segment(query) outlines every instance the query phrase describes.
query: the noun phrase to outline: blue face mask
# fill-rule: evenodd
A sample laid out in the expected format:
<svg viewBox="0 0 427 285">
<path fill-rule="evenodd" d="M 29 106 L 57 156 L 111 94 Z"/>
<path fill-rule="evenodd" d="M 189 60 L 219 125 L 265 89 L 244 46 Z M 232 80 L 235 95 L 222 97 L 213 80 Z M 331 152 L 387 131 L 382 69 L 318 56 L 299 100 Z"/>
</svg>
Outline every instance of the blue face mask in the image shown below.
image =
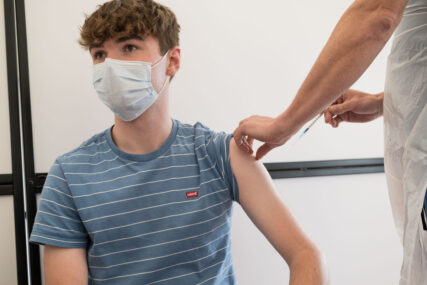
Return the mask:
<svg viewBox="0 0 427 285">
<path fill-rule="evenodd" d="M 101 101 L 114 113 L 121 119 L 125 121 L 131 121 L 137 118 L 151 106 L 162 92 L 167 84 L 169 78 L 165 74 L 166 66 L 158 69 L 164 72 L 157 72 L 153 73 L 155 67 L 158 67 L 167 57 L 167 52 L 157 63 L 153 64 L 147 62 L 135 61 L 118 60 L 106 58 L 104 62 L 93 65 L 93 85 Z M 156 83 L 164 76 L 165 78 L 158 92 L 154 89 L 153 84 L 157 87 Z"/>
</svg>

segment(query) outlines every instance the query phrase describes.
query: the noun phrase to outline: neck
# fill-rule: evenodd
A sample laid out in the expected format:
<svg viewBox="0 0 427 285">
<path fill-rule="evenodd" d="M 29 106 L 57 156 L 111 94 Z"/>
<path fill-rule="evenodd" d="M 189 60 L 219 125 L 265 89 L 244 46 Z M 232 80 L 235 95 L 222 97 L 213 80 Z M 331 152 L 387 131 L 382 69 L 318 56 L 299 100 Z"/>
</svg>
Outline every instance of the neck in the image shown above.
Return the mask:
<svg viewBox="0 0 427 285">
<path fill-rule="evenodd" d="M 115 124 L 112 130 L 112 138 L 118 148 L 125 152 L 133 154 L 146 154 L 152 152 L 161 147 L 170 135 L 172 128 L 172 121 L 169 114 L 168 102 L 168 98 L 167 94 L 162 94 L 153 105 L 135 120 L 128 122 L 122 120 L 116 116 L 115 119 Z"/>
</svg>

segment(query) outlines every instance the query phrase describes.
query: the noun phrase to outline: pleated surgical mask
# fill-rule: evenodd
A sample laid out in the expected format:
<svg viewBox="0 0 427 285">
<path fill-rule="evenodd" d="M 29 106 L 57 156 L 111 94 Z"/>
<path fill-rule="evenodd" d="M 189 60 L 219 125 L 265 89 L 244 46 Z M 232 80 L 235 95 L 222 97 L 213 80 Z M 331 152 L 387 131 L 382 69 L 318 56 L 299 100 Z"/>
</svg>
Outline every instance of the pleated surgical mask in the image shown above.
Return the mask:
<svg viewBox="0 0 427 285">
<path fill-rule="evenodd" d="M 107 57 L 104 62 L 93 65 L 93 85 L 97 93 L 100 100 L 114 113 L 121 119 L 125 121 L 132 121 L 142 114 L 156 101 L 158 97 L 163 91 L 169 80 L 169 76 L 166 75 L 166 64 L 160 68 L 167 57 L 167 52 L 157 63 L 153 64 L 148 62 L 138 61 L 115 60 Z M 161 90 L 156 91 L 153 85 Z M 153 72 L 155 68 L 160 72 Z M 159 84 L 160 80 L 164 83 Z"/>
</svg>

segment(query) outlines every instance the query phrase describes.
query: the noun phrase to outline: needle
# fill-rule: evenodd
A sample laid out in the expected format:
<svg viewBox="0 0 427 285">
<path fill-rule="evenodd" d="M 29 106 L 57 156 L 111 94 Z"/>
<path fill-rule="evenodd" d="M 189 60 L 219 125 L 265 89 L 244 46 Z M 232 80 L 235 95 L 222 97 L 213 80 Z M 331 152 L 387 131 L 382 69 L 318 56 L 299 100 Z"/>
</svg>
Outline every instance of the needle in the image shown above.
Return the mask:
<svg viewBox="0 0 427 285">
<path fill-rule="evenodd" d="M 320 113 L 310 124 L 300 135 L 299 138 L 300 138 L 307 133 L 307 132 L 318 120 L 323 114 L 324 113 Z"/>
</svg>

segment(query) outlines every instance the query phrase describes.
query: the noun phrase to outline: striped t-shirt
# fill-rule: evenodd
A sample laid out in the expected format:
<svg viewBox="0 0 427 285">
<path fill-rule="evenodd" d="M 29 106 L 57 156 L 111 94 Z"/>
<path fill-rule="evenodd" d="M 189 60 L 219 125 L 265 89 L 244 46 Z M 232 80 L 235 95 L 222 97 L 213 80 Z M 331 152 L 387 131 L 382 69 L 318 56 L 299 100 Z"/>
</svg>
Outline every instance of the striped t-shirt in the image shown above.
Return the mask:
<svg viewBox="0 0 427 285">
<path fill-rule="evenodd" d="M 236 284 L 232 262 L 230 244 L 230 230 L 233 199 L 238 202 L 238 188 L 231 169 L 229 157 L 229 143 L 231 135 L 213 132 L 201 124 L 187 125 L 174 120 L 172 131 L 165 143 L 157 150 L 148 154 L 136 155 L 123 152 L 113 142 L 110 128 L 94 136 L 76 149 L 57 158 L 50 171 L 45 183 L 31 236 L 31 242 L 69 248 L 86 248 L 90 284 Z"/>
</svg>

